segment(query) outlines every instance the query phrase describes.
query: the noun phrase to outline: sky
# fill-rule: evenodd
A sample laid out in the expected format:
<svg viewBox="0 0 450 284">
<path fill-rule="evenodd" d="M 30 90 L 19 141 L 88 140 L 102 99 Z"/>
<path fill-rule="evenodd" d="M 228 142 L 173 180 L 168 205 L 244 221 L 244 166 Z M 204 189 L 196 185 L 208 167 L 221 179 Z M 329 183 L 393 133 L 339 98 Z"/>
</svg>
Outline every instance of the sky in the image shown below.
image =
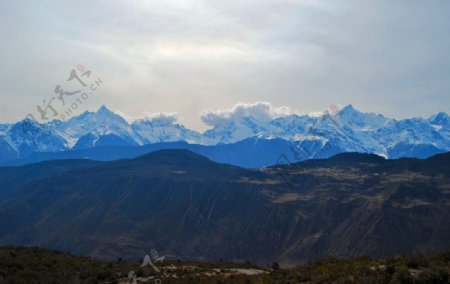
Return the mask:
<svg viewBox="0 0 450 284">
<path fill-rule="evenodd" d="M 450 113 L 450 1 L 382 0 L 371 1 L 349 0 L 318 1 L 312 0 L 226 0 L 166 0 L 44 1 L 0 0 L 0 61 L 2 65 L 0 72 L 0 122 L 15 122 L 30 114 L 39 119 L 38 106 L 44 107 L 53 99 L 51 105 L 60 117 L 77 97 L 81 102 L 67 116 L 98 108 L 103 104 L 130 119 L 155 114 L 172 118 L 193 129 L 203 130 L 212 125 L 214 120 L 239 110 L 279 112 L 287 110 L 298 113 L 308 113 L 325 109 L 332 105 L 351 104 L 360 111 L 380 113 L 392 118 L 426 117 L 441 111 Z M 59 85 L 65 91 L 81 91 L 77 94 L 58 96 L 54 89 Z M 68 81 L 72 69 L 76 71 L 87 87 L 73 79 Z M 101 82 L 94 91 L 88 87 L 98 78 Z M 47 108 L 47 119 L 56 115 Z M 88 98 L 79 98 L 84 91 Z"/>
</svg>

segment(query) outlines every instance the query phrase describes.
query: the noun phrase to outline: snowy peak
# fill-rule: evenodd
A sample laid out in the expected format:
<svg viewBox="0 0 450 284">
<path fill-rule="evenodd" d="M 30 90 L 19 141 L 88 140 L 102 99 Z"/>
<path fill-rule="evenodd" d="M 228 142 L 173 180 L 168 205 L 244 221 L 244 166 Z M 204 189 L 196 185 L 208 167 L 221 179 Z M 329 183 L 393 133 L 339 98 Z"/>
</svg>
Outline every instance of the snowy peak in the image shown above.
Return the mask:
<svg viewBox="0 0 450 284">
<path fill-rule="evenodd" d="M 374 153 L 390 157 L 410 155 L 421 157 L 430 153 L 450 150 L 450 119 L 446 113 L 439 113 L 427 119 L 417 118 L 398 120 L 387 118 L 380 114 L 360 112 L 351 105 L 346 106 L 338 112 L 325 112 L 321 115 L 299 115 L 273 108 L 268 103 L 242 104 L 228 110 L 211 111 L 204 114 L 201 119 L 212 128 L 202 133 L 191 130 L 178 123 L 178 116 L 174 114 L 161 113 L 135 121 L 130 125 L 126 120 L 103 105 L 95 112 L 87 111 L 67 121 L 53 121 L 43 125 L 28 118 L 13 124 L 0 124 L 0 137 L 4 137 L 0 152 L 9 157 L 16 155 L 20 158 L 25 157 L 33 152 L 48 152 L 63 151 L 71 148 L 82 149 L 108 145 L 132 146 L 155 143 L 183 141 L 194 144 L 210 145 L 235 143 L 249 138 L 260 139 L 282 139 L 297 143 L 302 157 L 316 158 L 341 152 L 359 152 Z"/>
<path fill-rule="evenodd" d="M 204 133 L 203 135 L 209 144 L 227 143 L 231 143 L 252 137 L 272 137 L 277 130 L 271 122 L 276 118 L 288 115 L 286 108 L 274 108 L 268 103 L 258 102 L 253 104 L 246 104 L 242 103 L 237 105 L 230 109 L 222 110 L 216 110 L 205 112 L 201 117 L 202 121 L 211 128 Z"/>
<path fill-rule="evenodd" d="M 357 115 L 362 114 L 362 113 L 358 111 L 354 108 L 352 104 L 349 104 L 347 105 L 340 110 L 339 113 L 351 115 Z"/>
<path fill-rule="evenodd" d="M 446 113 L 442 112 L 439 113 L 429 118 L 429 122 L 434 125 L 443 126 L 449 126 L 450 124 L 450 118 Z"/>
<path fill-rule="evenodd" d="M 120 124 L 129 125 L 124 118 L 110 110 L 106 106 L 102 105 L 96 112 L 91 112 L 87 111 L 78 116 L 72 118 L 63 124 L 67 126 L 72 126 L 80 122 L 85 125 L 90 123 L 92 125 L 94 124 L 98 126 L 102 124 L 106 125 L 111 124 Z"/>
<path fill-rule="evenodd" d="M 126 141 L 131 145 L 142 144 L 141 138 L 133 131 L 128 123 L 124 118 L 110 110 L 106 106 L 102 105 L 96 112 L 85 112 L 78 116 L 72 118 L 65 122 L 61 122 L 54 126 L 58 132 L 62 136 L 67 140 L 69 147 L 73 147 L 81 137 L 83 137 L 89 134 L 94 134 L 97 136 L 113 135 L 119 137 L 121 140 Z"/>
<path fill-rule="evenodd" d="M 98 110 L 97 113 L 106 112 L 112 113 L 112 111 L 107 108 L 106 105 L 103 104 Z"/>
<path fill-rule="evenodd" d="M 5 133 L 5 139 L 12 148 L 18 153 L 20 157 L 24 157 L 33 152 L 58 152 L 66 149 L 66 141 L 59 135 L 50 128 L 31 119 L 27 118 L 11 126 Z"/>
<path fill-rule="evenodd" d="M 109 109 L 104 105 L 103 105 L 96 111 L 98 112 L 93 113 L 91 117 L 92 118 L 96 119 L 98 121 L 111 121 L 115 123 L 128 124 L 124 118 L 119 115 L 115 113 Z"/>
<path fill-rule="evenodd" d="M 94 113 L 94 117 L 98 120 L 116 120 L 121 123 L 124 124 L 128 124 L 124 118 L 119 115 L 115 113 L 109 109 L 104 105 L 103 105 L 96 111 L 98 112 Z"/>
<path fill-rule="evenodd" d="M 446 113 L 442 112 L 439 113 L 429 118 L 428 121 L 436 131 L 446 139 L 449 143 L 450 145 L 450 118 Z"/>
<path fill-rule="evenodd" d="M 360 112 L 354 108 L 350 103 L 335 115 L 336 121 L 345 126 L 355 129 L 369 131 L 375 130 L 383 127 L 392 120 L 387 118 L 380 114 L 370 113 L 364 113 Z"/>
<path fill-rule="evenodd" d="M 198 132 L 187 129 L 183 125 L 175 123 L 178 119 L 177 115 L 160 113 L 152 117 L 137 120 L 131 124 L 131 127 L 134 132 L 141 137 L 144 144 L 164 142 L 169 142 L 184 141 L 192 143 L 201 143 L 201 137 Z"/>
<path fill-rule="evenodd" d="M 208 130 L 204 134 L 204 136 L 207 140 L 207 144 L 217 144 L 221 143 L 223 144 L 232 143 L 243 140 L 247 138 L 254 137 L 270 137 L 271 129 L 275 131 L 272 126 L 268 123 L 264 121 L 258 120 L 251 116 L 245 116 L 238 119 L 227 122 Z"/>
<path fill-rule="evenodd" d="M 26 118 L 18 122 L 13 125 L 13 128 L 17 128 L 21 127 L 27 129 L 40 128 L 40 127 L 39 123 L 34 120 L 30 118 Z"/>
<path fill-rule="evenodd" d="M 32 139 L 34 135 L 38 135 L 39 133 L 43 133 L 50 132 L 42 125 L 41 125 L 37 122 L 29 118 L 27 118 L 23 120 L 16 123 L 9 129 L 8 133 L 14 137 L 21 138 L 27 138 Z"/>
</svg>

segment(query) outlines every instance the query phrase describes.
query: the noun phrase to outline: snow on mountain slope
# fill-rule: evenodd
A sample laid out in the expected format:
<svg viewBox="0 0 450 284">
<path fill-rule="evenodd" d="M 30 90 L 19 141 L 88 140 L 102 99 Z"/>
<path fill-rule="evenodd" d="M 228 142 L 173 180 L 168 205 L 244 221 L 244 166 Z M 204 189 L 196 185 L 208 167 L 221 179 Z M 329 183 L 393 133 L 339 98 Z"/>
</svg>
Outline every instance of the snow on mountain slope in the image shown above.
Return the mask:
<svg viewBox="0 0 450 284">
<path fill-rule="evenodd" d="M 119 136 L 114 134 L 110 134 L 98 135 L 94 133 L 88 133 L 78 139 L 77 143 L 71 148 L 75 150 L 86 149 L 103 146 L 136 146 L 139 144 L 133 144 L 125 140 Z"/>
<path fill-rule="evenodd" d="M 387 118 L 380 114 L 368 113 L 364 113 L 357 111 L 352 105 L 348 105 L 333 116 L 333 119 L 336 123 L 337 127 L 345 131 L 347 137 L 351 140 L 353 145 L 358 152 L 377 153 L 375 154 L 385 155 L 385 147 L 380 143 L 379 139 L 375 134 L 377 130 L 386 126 L 390 122 L 394 119 Z"/>
<path fill-rule="evenodd" d="M 435 129 L 437 131 L 444 137 L 448 140 L 450 140 L 450 117 L 445 113 L 441 112 L 437 114 L 432 116 L 428 119 L 428 121 Z"/>
<path fill-rule="evenodd" d="M 450 141 L 440 134 L 427 120 L 420 118 L 413 118 L 411 119 L 406 119 L 398 121 L 390 121 L 386 127 L 378 129 L 375 135 L 380 142 L 387 148 L 391 148 L 400 143 L 432 145 L 439 149 L 445 150 L 450 149 Z"/>
<path fill-rule="evenodd" d="M 60 136 L 50 128 L 35 121 L 27 118 L 11 126 L 5 133 L 5 139 L 12 148 L 17 152 L 19 157 L 23 158 L 33 152 L 56 152 L 66 150 L 66 142 L 63 137 Z"/>
<path fill-rule="evenodd" d="M 261 103 L 249 104 L 238 104 L 233 108 L 228 110 L 210 111 L 202 115 L 202 121 L 212 127 L 203 133 L 204 141 L 207 144 L 227 144 L 243 140 L 247 138 L 255 137 L 268 138 L 274 138 L 279 136 L 280 128 L 270 122 L 279 117 L 286 115 L 281 114 L 282 110 L 273 109 L 270 104 L 259 102 Z"/>
<path fill-rule="evenodd" d="M 63 151 L 70 148 L 83 149 L 101 146 L 131 146 L 165 142 L 185 141 L 192 144 L 211 145 L 235 143 L 247 139 L 282 139 L 294 142 L 286 156 L 295 161 L 326 157 L 342 152 L 358 152 L 373 153 L 389 157 L 425 157 L 439 152 L 450 151 L 450 117 L 445 113 L 439 113 L 426 119 L 416 118 L 397 120 L 385 117 L 379 114 L 359 112 L 351 104 L 334 113 L 325 112 L 320 115 L 300 115 L 287 113 L 280 109 L 275 109 L 266 103 L 242 104 L 228 110 L 212 111 L 203 115 L 202 120 L 211 127 L 203 133 L 191 130 L 178 123 L 176 115 L 160 114 L 137 120 L 130 124 L 119 115 L 102 106 L 97 112 L 86 112 L 67 121 L 55 121 L 42 125 L 30 120 L 26 120 L 13 124 L 0 124 L 0 138 L 2 134 L 6 143 L 0 146 L 0 154 L 5 157 L 24 157 L 32 152 L 50 152 Z"/>
<path fill-rule="evenodd" d="M 428 120 L 432 125 L 435 125 L 443 127 L 450 127 L 450 118 L 446 113 L 442 112 L 439 113 L 430 117 Z"/>
<path fill-rule="evenodd" d="M 301 116 L 293 114 L 295 115 L 290 115 L 277 118 L 271 121 L 270 123 L 276 131 L 275 135 L 288 140 L 301 140 L 308 136 L 308 132 L 309 128 L 313 125 L 316 120 L 317 119 L 306 115 Z"/>
<path fill-rule="evenodd" d="M 302 116 L 292 115 L 275 119 L 272 123 L 279 129 L 276 136 L 284 139 L 303 142 L 301 147 L 313 147 L 309 150 L 303 151 L 311 154 L 306 157 L 311 158 L 317 157 L 317 151 L 324 153 L 328 152 L 327 148 L 336 148 L 331 152 L 338 151 L 375 152 L 382 152 L 382 148 L 375 140 L 366 129 L 368 129 L 368 125 L 371 120 L 364 117 L 364 114 L 358 112 L 350 106 L 345 108 L 335 116 L 327 112 L 319 116 Z M 356 125 L 358 117 L 366 121 L 363 127 L 357 128 L 351 127 Z M 318 145 L 322 146 L 318 149 Z"/>
<path fill-rule="evenodd" d="M 433 145 L 429 144 L 413 144 L 405 142 L 400 142 L 393 146 L 388 148 L 387 151 L 388 156 L 393 159 L 409 157 L 421 158 L 425 158 L 441 153 L 442 151 Z"/>
<path fill-rule="evenodd" d="M 4 135 L 6 132 L 11 126 L 10 124 L 0 124 L 0 136 Z"/>
<path fill-rule="evenodd" d="M 177 117 L 161 113 L 155 116 L 137 120 L 130 125 L 133 131 L 141 137 L 144 144 L 164 142 L 168 142 L 185 141 L 191 143 L 201 143 L 202 138 L 200 133 L 188 129 L 181 125 L 176 123 Z"/>
<path fill-rule="evenodd" d="M 133 130 L 126 120 L 119 115 L 111 111 L 104 106 L 103 106 L 96 112 L 86 112 L 65 122 L 55 121 L 49 123 L 48 125 L 55 129 L 59 134 L 66 139 L 69 147 L 73 147 L 81 137 L 89 134 L 99 137 L 107 135 L 114 135 L 125 141 L 130 145 L 142 145 L 143 143 L 142 138 L 137 134 Z"/>
<path fill-rule="evenodd" d="M 269 138 L 274 137 L 279 130 L 268 122 L 258 120 L 251 116 L 247 116 L 241 118 L 238 120 L 228 122 L 207 131 L 203 134 L 205 143 L 210 145 L 219 144 L 227 144 L 232 143 L 253 137 Z"/>
<path fill-rule="evenodd" d="M 389 123 L 392 119 L 387 118 L 380 114 L 368 113 L 364 113 L 357 111 L 351 104 L 346 106 L 335 115 L 334 118 L 340 125 L 348 127 L 358 131 L 371 131 L 376 130 L 385 126 Z"/>
<path fill-rule="evenodd" d="M 444 113 L 437 114 L 429 119 L 415 118 L 400 120 L 391 119 L 379 114 L 358 112 L 352 105 L 348 105 L 334 115 L 326 112 L 318 116 L 309 116 L 287 115 L 275 118 L 271 120 L 255 119 L 251 116 L 238 116 L 228 115 L 234 119 L 223 119 L 212 128 L 204 133 L 205 137 L 209 139 L 210 143 L 233 143 L 250 137 L 273 138 L 280 138 L 292 141 L 299 141 L 298 146 L 301 156 L 309 158 L 316 158 L 323 153 L 330 153 L 342 151 L 351 151 L 373 153 L 389 157 L 389 152 L 396 156 L 404 154 L 410 156 L 422 157 L 422 154 L 450 151 L 449 135 L 450 136 L 448 115 Z M 267 118 L 268 115 L 260 117 Z"/>
</svg>

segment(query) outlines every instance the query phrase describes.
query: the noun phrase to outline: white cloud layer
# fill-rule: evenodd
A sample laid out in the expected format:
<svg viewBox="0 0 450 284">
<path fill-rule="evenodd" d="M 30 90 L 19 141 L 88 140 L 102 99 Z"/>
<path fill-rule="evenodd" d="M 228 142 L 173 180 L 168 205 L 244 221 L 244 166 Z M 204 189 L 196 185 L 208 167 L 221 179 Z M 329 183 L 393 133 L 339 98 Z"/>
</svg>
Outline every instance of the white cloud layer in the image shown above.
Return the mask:
<svg viewBox="0 0 450 284">
<path fill-rule="evenodd" d="M 179 117 L 179 114 L 177 113 L 169 113 L 165 112 L 153 113 L 152 114 L 145 112 L 145 116 L 144 120 L 148 120 L 156 123 L 163 124 L 174 124 L 178 121 Z"/>
<path fill-rule="evenodd" d="M 251 117 L 259 121 L 267 122 L 272 120 L 275 118 L 291 114 L 290 108 L 285 106 L 279 107 L 273 107 L 270 103 L 264 102 L 257 102 L 252 104 L 246 103 L 241 103 L 237 104 L 230 109 L 226 109 L 212 110 L 204 112 L 201 116 L 202 121 L 209 126 L 217 126 L 225 124 L 234 121 L 238 121 L 246 117 Z"/>
</svg>

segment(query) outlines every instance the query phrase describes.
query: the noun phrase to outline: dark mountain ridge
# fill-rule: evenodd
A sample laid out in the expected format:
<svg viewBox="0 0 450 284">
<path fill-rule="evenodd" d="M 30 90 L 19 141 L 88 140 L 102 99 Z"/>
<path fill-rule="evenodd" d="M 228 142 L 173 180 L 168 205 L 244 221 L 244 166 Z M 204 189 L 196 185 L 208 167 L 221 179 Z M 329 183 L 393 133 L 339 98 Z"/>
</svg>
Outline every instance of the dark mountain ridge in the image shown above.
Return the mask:
<svg viewBox="0 0 450 284">
<path fill-rule="evenodd" d="M 225 163 L 248 168 L 258 168 L 264 166 L 269 166 L 280 163 L 279 158 L 285 154 L 288 160 L 280 162 L 298 161 L 298 154 L 292 151 L 298 143 L 281 139 L 265 139 L 251 138 L 230 144 L 221 144 L 212 146 L 208 146 L 196 144 L 190 144 L 185 141 L 157 143 L 140 146 L 131 146 L 107 145 L 81 149 L 73 149 L 61 152 L 35 152 L 31 154 L 26 158 L 6 161 L 0 161 L 0 165 L 6 166 L 17 165 L 22 165 L 50 160 L 73 159 L 89 159 L 103 161 L 110 161 L 129 158 L 134 158 L 151 152 L 169 149 L 185 149 L 207 157 L 214 161 L 221 163 Z"/>
<path fill-rule="evenodd" d="M 140 146 L 100 145 L 90 148 L 73 149 L 60 152 L 33 152 L 28 157 L 20 159 L 7 159 L 3 161 L 0 160 L 0 166 L 19 166 L 44 161 L 53 160 L 76 159 L 88 159 L 102 161 L 110 161 L 134 158 L 152 152 L 169 149 L 185 149 L 206 157 L 218 163 L 225 163 L 246 168 L 258 168 L 282 164 L 293 163 L 310 159 L 313 152 L 317 152 L 312 158 L 317 159 L 321 159 L 328 158 L 338 153 L 347 152 L 343 149 L 334 147 L 334 146 L 327 147 L 310 141 L 305 142 L 291 141 L 280 139 L 266 139 L 253 137 L 235 143 L 210 146 L 195 144 L 190 144 L 185 141 L 157 143 Z M 381 157 L 372 154 L 366 154 L 376 159 Z M 425 158 L 442 151 L 439 151 L 420 158 Z M 413 157 L 416 155 L 409 155 Z"/>
<path fill-rule="evenodd" d="M 340 155 L 324 160 L 312 160 L 290 165 L 253 170 L 217 163 L 186 150 L 164 150 L 138 157 L 110 162 L 98 162 L 86 160 L 49 161 L 20 167 L 0 167 L 0 244 L 37 245 L 105 259 L 126 258 L 139 258 L 156 248 L 161 253 L 184 256 L 193 259 L 208 259 L 247 260 L 266 265 L 277 259 L 286 264 L 293 264 L 328 255 L 347 257 L 365 255 L 377 257 L 401 253 L 428 252 L 448 249 L 450 245 L 450 152 L 424 160 L 414 159 L 386 160 L 377 156 L 353 153 Z"/>
</svg>

